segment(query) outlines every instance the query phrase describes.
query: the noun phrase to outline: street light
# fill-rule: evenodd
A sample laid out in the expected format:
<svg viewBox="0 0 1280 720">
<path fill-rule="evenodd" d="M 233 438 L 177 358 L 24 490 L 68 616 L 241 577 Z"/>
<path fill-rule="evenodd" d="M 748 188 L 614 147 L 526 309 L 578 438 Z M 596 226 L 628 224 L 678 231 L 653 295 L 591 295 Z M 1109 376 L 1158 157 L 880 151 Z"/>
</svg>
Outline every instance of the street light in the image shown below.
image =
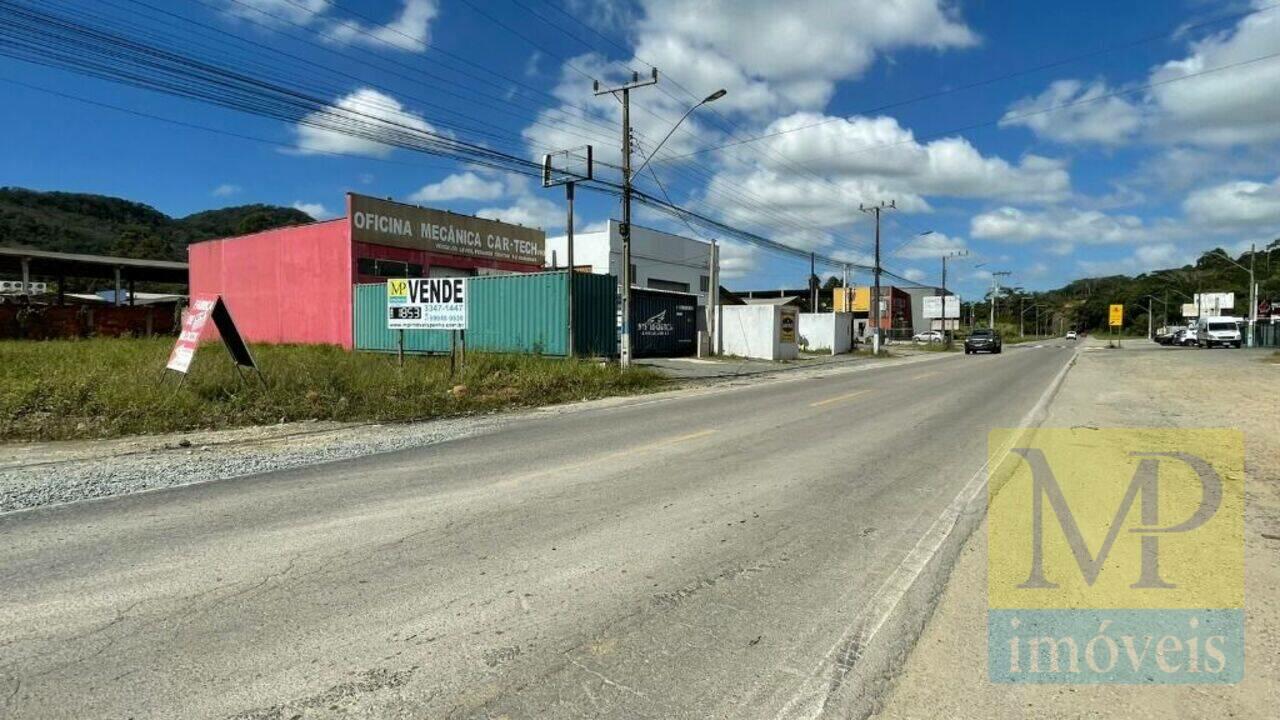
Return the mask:
<svg viewBox="0 0 1280 720">
<path fill-rule="evenodd" d="M 724 97 L 728 91 L 722 88 L 709 95 L 701 101 L 688 109 L 672 127 L 669 131 L 653 150 L 645 161 L 634 174 L 639 175 L 658 153 L 660 149 L 686 119 L 697 109 L 702 106 L 713 102 Z"/>
<path fill-rule="evenodd" d="M 1249 273 L 1249 289 L 1250 307 L 1248 323 L 1249 330 L 1248 335 L 1248 345 L 1251 349 L 1254 345 L 1254 332 L 1256 321 L 1256 312 L 1257 308 L 1255 275 L 1253 267 L 1256 250 L 1256 245 L 1251 245 L 1250 256 L 1251 266 L 1247 268 L 1233 260 L 1224 252 L 1221 257 L 1237 267 Z"/>
</svg>

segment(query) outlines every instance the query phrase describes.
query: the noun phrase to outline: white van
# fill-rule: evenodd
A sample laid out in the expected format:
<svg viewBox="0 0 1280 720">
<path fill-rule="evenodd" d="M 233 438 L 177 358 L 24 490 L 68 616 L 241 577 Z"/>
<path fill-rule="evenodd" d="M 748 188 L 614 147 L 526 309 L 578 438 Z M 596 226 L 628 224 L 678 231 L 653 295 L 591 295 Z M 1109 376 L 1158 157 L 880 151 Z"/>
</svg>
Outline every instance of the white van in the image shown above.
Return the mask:
<svg viewBox="0 0 1280 720">
<path fill-rule="evenodd" d="M 1203 348 L 1209 348 L 1215 345 L 1231 346 L 1239 349 L 1242 344 L 1241 334 L 1236 318 L 1227 316 L 1211 316 L 1198 319 L 1196 327 L 1196 339 L 1197 345 Z"/>
</svg>

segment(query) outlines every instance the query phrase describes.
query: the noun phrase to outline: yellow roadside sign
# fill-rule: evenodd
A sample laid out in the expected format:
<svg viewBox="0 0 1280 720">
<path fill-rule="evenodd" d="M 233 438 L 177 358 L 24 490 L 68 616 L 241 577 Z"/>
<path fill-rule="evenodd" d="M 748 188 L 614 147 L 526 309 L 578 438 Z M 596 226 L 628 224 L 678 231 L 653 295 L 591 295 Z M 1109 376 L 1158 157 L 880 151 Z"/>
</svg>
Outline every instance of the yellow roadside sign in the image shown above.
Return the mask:
<svg viewBox="0 0 1280 720">
<path fill-rule="evenodd" d="M 1123 304 L 1110 304 L 1109 325 L 1112 327 L 1118 327 L 1122 326 L 1123 316 Z"/>
</svg>

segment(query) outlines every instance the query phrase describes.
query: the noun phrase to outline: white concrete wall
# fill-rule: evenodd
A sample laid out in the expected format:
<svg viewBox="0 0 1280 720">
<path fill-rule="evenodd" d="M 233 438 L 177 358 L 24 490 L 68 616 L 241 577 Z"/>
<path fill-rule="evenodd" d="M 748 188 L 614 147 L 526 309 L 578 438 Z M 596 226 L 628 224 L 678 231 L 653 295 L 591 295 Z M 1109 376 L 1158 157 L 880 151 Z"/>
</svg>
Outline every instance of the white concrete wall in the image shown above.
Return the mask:
<svg viewBox="0 0 1280 720">
<path fill-rule="evenodd" d="M 810 351 L 820 350 L 829 351 L 832 355 L 847 353 L 851 348 L 851 335 L 852 315 L 848 313 L 799 313 L 798 345 Z"/>
<path fill-rule="evenodd" d="M 798 355 L 798 346 L 794 343 L 783 343 L 780 339 L 782 307 L 774 305 L 747 305 L 737 306 L 728 305 L 722 306 L 719 325 L 720 335 L 720 352 L 727 354 L 775 361 L 795 359 Z"/>
<path fill-rule="evenodd" d="M 651 278 L 688 285 L 688 293 L 698 295 L 698 305 L 706 306 L 707 294 L 701 290 L 701 277 L 709 277 L 711 245 L 702 241 L 638 226 L 632 223 L 632 262 L 637 267 L 633 285 L 648 288 Z M 621 238 L 617 222 L 611 220 L 606 231 L 587 233 L 575 233 L 575 264 L 579 266 L 590 265 L 592 272 L 613 274 L 621 279 Z M 564 235 L 546 238 L 546 265 L 551 266 L 553 250 L 558 264 L 562 267 L 567 266 L 567 241 Z"/>
</svg>

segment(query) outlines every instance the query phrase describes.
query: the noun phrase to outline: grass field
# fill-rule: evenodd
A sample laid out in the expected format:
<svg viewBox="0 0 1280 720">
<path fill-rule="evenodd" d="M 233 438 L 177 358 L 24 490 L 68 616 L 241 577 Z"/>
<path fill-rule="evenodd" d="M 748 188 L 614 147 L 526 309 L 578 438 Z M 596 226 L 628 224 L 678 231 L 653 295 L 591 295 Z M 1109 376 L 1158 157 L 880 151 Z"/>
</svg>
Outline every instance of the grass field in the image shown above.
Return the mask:
<svg viewBox="0 0 1280 720">
<path fill-rule="evenodd" d="M 449 378 L 449 358 L 408 356 L 402 369 L 394 356 L 351 352 L 321 346 L 256 346 L 252 349 L 266 379 L 266 388 L 249 372 L 241 382 L 225 350 L 215 343 L 202 346 L 183 385 L 178 388 L 178 375 L 162 372 L 173 342 L 172 338 L 45 341 L 0 341 L 0 440 L 43 440 L 104 437 L 309 420 L 364 421 L 408 421 L 512 407 L 540 405 L 653 390 L 666 383 L 656 372 L 641 368 L 623 370 L 615 365 L 524 356 L 469 354 L 458 377 Z"/>
</svg>

